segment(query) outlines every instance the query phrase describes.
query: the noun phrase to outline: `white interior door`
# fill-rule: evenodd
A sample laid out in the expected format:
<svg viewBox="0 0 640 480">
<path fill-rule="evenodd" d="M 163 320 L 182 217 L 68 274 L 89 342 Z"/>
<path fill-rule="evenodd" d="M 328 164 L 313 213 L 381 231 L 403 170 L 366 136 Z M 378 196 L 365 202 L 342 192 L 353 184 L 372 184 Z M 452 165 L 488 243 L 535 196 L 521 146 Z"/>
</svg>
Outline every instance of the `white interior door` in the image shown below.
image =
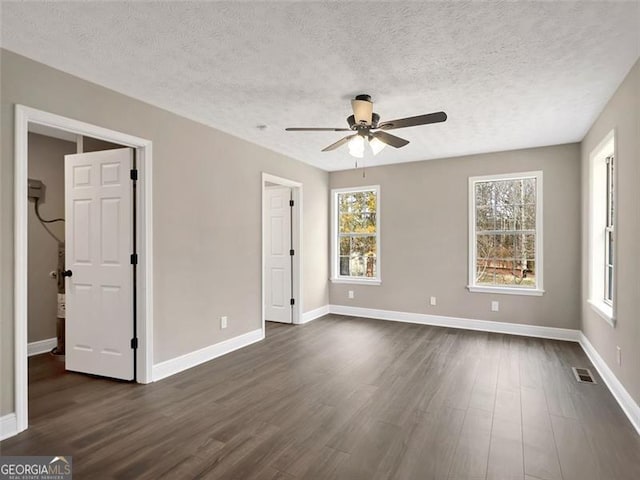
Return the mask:
<svg viewBox="0 0 640 480">
<path fill-rule="evenodd" d="M 265 235 L 265 303 L 265 320 L 287 323 L 292 323 L 292 310 L 290 301 L 292 297 L 292 259 L 290 254 L 291 244 L 291 208 L 289 203 L 291 199 L 291 189 L 287 187 L 266 187 Z"/>
<path fill-rule="evenodd" d="M 133 334 L 133 277 L 130 256 L 132 252 L 132 184 L 130 179 L 133 151 L 127 148 L 65 156 L 65 218 L 66 268 L 72 274 L 66 278 L 66 369 L 74 371 L 127 380 L 133 379 L 133 350 L 130 345 Z"/>
</svg>

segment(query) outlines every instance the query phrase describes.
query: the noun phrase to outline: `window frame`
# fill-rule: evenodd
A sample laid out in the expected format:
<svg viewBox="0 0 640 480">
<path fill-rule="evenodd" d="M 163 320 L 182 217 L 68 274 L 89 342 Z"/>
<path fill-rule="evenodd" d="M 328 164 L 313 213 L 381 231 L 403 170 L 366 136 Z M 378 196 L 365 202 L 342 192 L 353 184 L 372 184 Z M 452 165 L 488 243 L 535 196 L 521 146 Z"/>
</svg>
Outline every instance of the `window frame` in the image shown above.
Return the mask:
<svg viewBox="0 0 640 480">
<path fill-rule="evenodd" d="M 589 170 L 588 211 L 588 281 L 587 302 L 593 311 L 612 327 L 616 327 L 616 289 L 617 257 L 616 253 L 617 245 L 615 231 L 617 224 L 617 170 L 616 165 L 617 155 L 616 130 L 612 129 L 590 153 Z M 612 233 L 613 245 L 613 268 L 611 279 L 607 273 L 608 250 L 607 239 L 609 233 Z M 613 178 L 608 178 L 609 170 L 606 162 L 608 157 L 613 157 Z M 611 300 L 607 302 L 607 295 L 608 281 L 611 281 L 612 290 Z M 609 215 L 608 206 L 612 200 L 614 207 L 613 217 Z M 609 190 L 611 186 L 613 191 L 611 196 Z M 612 222 L 612 229 L 608 222 Z"/>
<path fill-rule="evenodd" d="M 380 185 L 369 185 L 367 186 L 336 188 L 331 190 L 331 283 L 343 284 L 379 285 L 382 283 L 381 268 L 381 237 L 380 233 L 381 223 L 381 200 Z M 370 191 L 376 191 L 376 207 L 376 277 L 364 277 L 344 276 L 340 275 L 339 262 L 339 234 L 338 221 L 339 217 L 338 212 L 339 205 L 337 200 L 339 194 L 352 193 L 367 192 Z"/>
<path fill-rule="evenodd" d="M 488 175 L 469 177 L 469 200 L 468 257 L 469 261 L 468 270 L 469 275 L 467 289 L 474 293 L 489 293 L 534 296 L 542 296 L 545 292 L 543 288 L 543 248 L 544 244 L 543 227 L 543 171 L 529 171 L 513 173 Z M 476 217 L 475 184 L 484 182 L 527 179 L 536 178 L 536 210 L 535 243 L 536 287 L 529 287 L 490 285 L 476 285 L 476 258 L 477 254 L 476 235 Z"/>
</svg>

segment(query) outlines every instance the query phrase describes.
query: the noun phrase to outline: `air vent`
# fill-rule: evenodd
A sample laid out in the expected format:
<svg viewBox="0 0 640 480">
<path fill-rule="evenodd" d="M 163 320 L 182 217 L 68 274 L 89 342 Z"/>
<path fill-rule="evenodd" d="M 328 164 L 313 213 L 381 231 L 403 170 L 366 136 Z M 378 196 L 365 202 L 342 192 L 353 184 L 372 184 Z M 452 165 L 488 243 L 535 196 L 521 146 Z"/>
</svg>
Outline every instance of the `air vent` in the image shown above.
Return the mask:
<svg viewBox="0 0 640 480">
<path fill-rule="evenodd" d="M 572 369 L 577 381 L 583 383 L 587 383 L 594 384 L 596 383 L 592 374 L 590 370 L 585 368 L 579 368 L 573 367 Z"/>
</svg>

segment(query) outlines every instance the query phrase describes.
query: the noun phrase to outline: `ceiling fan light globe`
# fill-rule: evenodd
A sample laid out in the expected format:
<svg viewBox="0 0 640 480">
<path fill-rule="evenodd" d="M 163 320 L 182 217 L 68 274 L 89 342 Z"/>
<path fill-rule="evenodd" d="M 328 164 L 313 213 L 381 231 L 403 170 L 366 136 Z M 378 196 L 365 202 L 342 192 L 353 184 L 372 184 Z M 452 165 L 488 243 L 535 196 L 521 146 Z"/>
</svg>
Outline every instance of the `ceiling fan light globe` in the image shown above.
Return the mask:
<svg viewBox="0 0 640 480">
<path fill-rule="evenodd" d="M 365 146 L 363 137 L 359 135 L 355 135 L 348 143 L 349 153 L 353 156 L 359 158 L 363 158 Z"/>
<path fill-rule="evenodd" d="M 385 143 L 374 137 L 374 138 L 370 139 L 369 144 L 374 155 L 378 154 L 383 150 L 386 145 Z"/>
</svg>

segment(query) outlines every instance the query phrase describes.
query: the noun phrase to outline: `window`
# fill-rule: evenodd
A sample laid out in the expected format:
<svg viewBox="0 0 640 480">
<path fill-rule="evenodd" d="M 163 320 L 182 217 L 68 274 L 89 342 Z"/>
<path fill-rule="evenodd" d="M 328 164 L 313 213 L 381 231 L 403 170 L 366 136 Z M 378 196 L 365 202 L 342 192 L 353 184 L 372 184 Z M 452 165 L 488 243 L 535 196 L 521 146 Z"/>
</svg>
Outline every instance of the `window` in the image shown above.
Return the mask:
<svg viewBox="0 0 640 480">
<path fill-rule="evenodd" d="M 469 179 L 470 226 L 469 253 L 469 290 L 473 292 L 488 292 L 529 295 L 542 295 L 542 172 L 523 173 L 493 176 L 473 177 Z"/>
<path fill-rule="evenodd" d="M 612 306 L 613 300 L 614 258 L 613 260 L 614 248 L 614 214 L 615 210 L 614 197 L 614 156 L 612 155 L 606 157 L 606 217 L 604 233 L 605 237 L 604 268 L 604 300 L 608 305 Z"/>
<path fill-rule="evenodd" d="M 615 139 L 614 132 L 610 132 L 590 156 L 589 213 L 589 289 L 588 302 L 596 312 L 611 325 L 615 324 L 614 312 L 615 300 L 615 231 L 616 213 L 615 190 Z"/>
<path fill-rule="evenodd" d="M 379 185 L 366 187 L 332 190 L 332 282 L 352 283 L 380 284 L 380 267 L 379 214 L 380 192 Z"/>
</svg>

